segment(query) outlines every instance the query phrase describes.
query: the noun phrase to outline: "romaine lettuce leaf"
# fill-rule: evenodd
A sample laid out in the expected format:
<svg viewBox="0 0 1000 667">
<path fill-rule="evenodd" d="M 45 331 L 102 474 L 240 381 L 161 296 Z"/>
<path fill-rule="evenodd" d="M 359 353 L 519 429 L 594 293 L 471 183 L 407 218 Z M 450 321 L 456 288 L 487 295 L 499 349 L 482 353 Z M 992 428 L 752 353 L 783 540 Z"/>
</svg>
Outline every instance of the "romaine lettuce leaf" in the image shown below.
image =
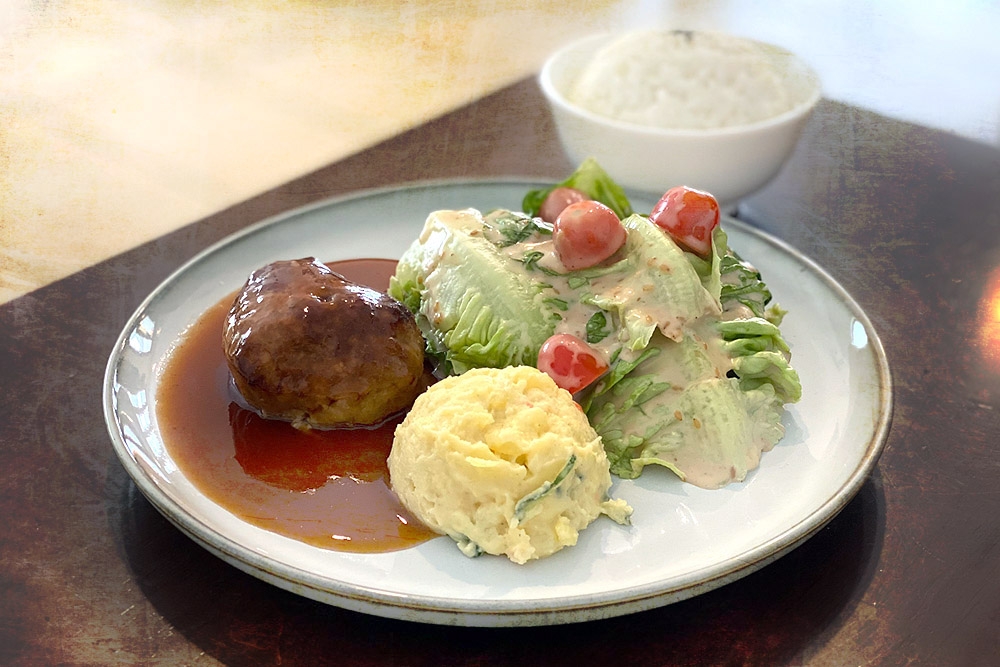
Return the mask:
<svg viewBox="0 0 1000 667">
<path fill-rule="evenodd" d="M 790 365 L 787 357 L 780 353 L 772 351 L 763 351 L 746 356 L 736 357 L 733 361 L 733 371 L 738 376 L 741 388 L 749 391 L 769 384 L 782 402 L 797 402 L 801 397 L 801 384 L 798 374 Z"/>
<path fill-rule="evenodd" d="M 711 256 L 708 260 L 693 253 L 685 251 L 685 256 L 701 279 L 704 287 L 717 303 L 724 305 L 721 299 L 722 285 L 722 277 L 721 272 L 722 258 L 729 252 L 727 236 L 721 226 L 717 226 L 713 231 L 711 244 L 712 250 Z"/>
<path fill-rule="evenodd" d="M 726 376 L 718 361 L 700 338 L 691 336 L 678 343 L 656 335 L 650 349 L 657 350 L 612 384 L 595 388 L 586 405 L 587 416 L 602 438 L 613 473 L 624 478 L 638 477 L 645 465 L 656 464 L 669 468 L 684 480 L 706 488 L 716 488 L 734 480 L 742 480 L 757 464 L 761 452 L 770 449 L 784 435 L 781 423 L 782 403 L 771 384 L 764 383 L 753 389 L 744 388 L 739 379 Z"/>
<path fill-rule="evenodd" d="M 632 351 L 642 350 L 648 345 L 654 331 L 658 330 L 669 338 L 681 339 L 685 326 L 706 315 L 719 312 L 719 304 L 703 286 L 699 277 L 681 249 L 645 217 L 633 214 L 622 222 L 628 231 L 624 254 L 625 258 L 614 273 L 595 277 L 588 285 L 589 291 L 583 300 L 609 314 L 618 329 L 625 333 L 621 340 L 625 348 Z"/>
<path fill-rule="evenodd" d="M 783 410 L 770 385 L 766 383 L 756 390 L 743 390 L 732 378 L 710 378 L 695 383 L 682 393 L 674 407 L 674 415 L 668 415 L 654 434 L 647 438 L 638 454 L 629 461 L 635 475 L 646 465 L 658 464 L 679 472 L 682 479 L 703 488 L 717 488 L 734 481 L 742 481 L 748 472 L 758 466 L 762 452 L 770 450 L 784 434 L 781 418 Z"/>
<path fill-rule="evenodd" d="M 777 396 L 784 402 L 797 402 L 801 397 L 801 386 L 798 374 L 789 364 L 790 351 L 776 324 L 761 317 L 717 322 L 716 326 L 725 341 L 725 349 L 733 361 L 733 371 L 739 378 L 741 387 L 748 390 L 756 389 L 763 383 L 771 384 Z"/>
<path fill-rule="evenodd" d="M 497 251 L 497 246 L 482 236 L 483 220 L 478 211 L 441 211 L 430 215 L 420 236 L 403 255 L 390 282 L 388 293 L 413 311 L 427 342 L 427 351 L 438 363 L 442 374 L 461 373 L 472 368 L 536 364 L 539 346 L 553 333 L 558 317 L 542 298 L 543 287 L 523 271 L 514 270 L 507 264 L 514 261 Z"/>
<path fill-rule="evenodd" d="M 763 281 L 760 272 L 750 264 L 741 259 L 737 253 L 731 249 L 720 257 L 721 292 L 720 298 L 724 306 L 731 307 L 733 302 L 743 305 L 756 317 L 765 317 L 765 308 L 772 298 L 772 294 Z"/>
</svg>

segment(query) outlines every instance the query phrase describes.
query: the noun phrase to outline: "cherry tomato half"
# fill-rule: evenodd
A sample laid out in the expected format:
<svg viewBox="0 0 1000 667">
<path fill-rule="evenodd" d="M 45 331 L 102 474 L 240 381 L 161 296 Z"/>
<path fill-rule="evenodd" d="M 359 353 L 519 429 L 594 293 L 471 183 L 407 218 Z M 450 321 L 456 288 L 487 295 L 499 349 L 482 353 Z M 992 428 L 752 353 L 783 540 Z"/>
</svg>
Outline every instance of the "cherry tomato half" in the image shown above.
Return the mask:
<svg viewBox="0 0 1000 667">
<path fill-rule="evenodd" d="M 619 218 L 610 208 L 599 202 L 590 200 L 570 204 L 559 215 L 553 225 L 553 241 L 555 253 L 563 265 L 570 270 L 577 270 L 597 265 L 615 253 L 626 241 L 627 233 Z"/>
<path fill-rule="evenodd" d="M 587 195 L 581 191 L 568 187 L 557 187 L 550 192 L 542 203 L 539 210 L 539 217 L 550 223 L 554 223 L 560 213 L 570 204 L 590 199 Z"/>
<path fill-rule="evenodd" d="M 538 356 L 537 368 L 550 376 L 558 386 L 572 393 L 576 393 L 590 384 L 605 372 L 608 366 L 599 353 L 585 342 L 570 334 L 555 334 L 546 340 L 541 347 Z"/>
<path fill-rule="evenodd" d="M 708 193 L 685 186 L 678 186 L 668 190 L 654 207 L 650 215 L 650 220 L 663 229 L 681 246 L 704 258 L 711 256 L 711 246 L 712 232 L 719 223 L 720 215 L 719 205 L 715 197 Z"/>
</svg>

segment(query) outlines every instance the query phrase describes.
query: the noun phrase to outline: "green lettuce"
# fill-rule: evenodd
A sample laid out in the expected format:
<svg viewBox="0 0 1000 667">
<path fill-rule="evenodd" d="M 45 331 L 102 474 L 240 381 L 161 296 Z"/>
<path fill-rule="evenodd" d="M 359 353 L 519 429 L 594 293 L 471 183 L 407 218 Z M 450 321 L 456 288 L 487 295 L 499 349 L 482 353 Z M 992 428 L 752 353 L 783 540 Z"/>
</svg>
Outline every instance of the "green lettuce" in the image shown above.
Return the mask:
<svg viewBox="0 0 1000 667">
<path fill-rule="evenodd" d="M 763 384 L 770 384 L 779 398 L 785 402 L 797 402 L 801 397 L 801 384 L 798 374 L 789 363 L 790 351 L 776 324 L 763 318 L 754 318 L 718 322 L 717 327 L 724 339 L 727 353 L 732 357 L 734 374 L 738 377 L 741 387 L 747 390 L 759 388 Z"/>
<path fill-rule="evenodd" d="M 772 384 L 761 382 L 750 388 L 739 378 L 722 375 L 704 338 L 692 334 L 679 342 L 657 335 L 641 361 L 623 374 L 610 374 L 596 385 L 586 400 L 585 410 L 593 426 L 602 437 L 613 473 L 624 478 L 636 478 L 647 464 L 656 464 L 669 468 L 683 479 L 712 488 L 743 478 L 756 464 L 761 452 L 771 449 L 784 433 L 780 420 L 784 399 L 778 396 Z"/>
<path fill-rule="evenodd" d="M 716 488 L 733 481 L 742 481 L 748 472 L 757 467 L 762 452 L 770 450 L 785 432 L 781 423 L 782 406 L 767 384 L 757 390 L 745 391 L 730 378 L 707 378 L 691 384 L 665 409 L 661 409 L 654 419 L 638 420 L 642 439 L 634 436 L 633 449 L 616 452 L 617 441 L 613 438 L 606 445 L 614 462 L 614 472 L 623 477 L 636 477 L 644 466 L 654 464 L 669 468 L 684 480 L 703 487 Z M 637 431 L 637 425 L 621 420 L 631 432 Z"/>
<path fill-rule="evenodd" d="M 535 365 L 539 348 L 552 333 L 559 316 L 542 298 L 543 287 L 528 275 L 510 268 L 508 259 L 498 252 L 496 245 L 482 235 L 482 218 L 476 212 L 462 212 L 457 215 L 430 215 L 420 237 L 401 258 L 387 292 L 408 307 L 414 314 L 427 342 L 427 353 L 436 361 L 441 374 L 459 374 L 476 367 L 502 367 L 514 365 Z"/>
<path fill-rule="evenodd" d="M 531 217 L 538 216 L 542 204 L 550 192 L 559 187 L 569 187 L 584 193 L 592 199 L 600 202 L 611 208 L 622 220 L 633 213 L 631 204 L 622 187 L 613 180 L 593 158 L 587 158 L 567 179 L 546 188 L 531 190 L 523 197 L 522 210 Z"/>
<path fill-rule="evenodd" d="M 584 300 L 612 316 L 614 321 L 627 335 L 623 341 L 626 348 L 633 351 L 640 350 L 648 345 L 654 331 L 659 329 L 671 337 L 678 337 L 684 325 L 718 309 L 718 305 L 704 288 L 699 277 L 681 249 L 644 216 L 632 215 L 622 221 L 628 232 L 623 259 L 615 268 L 616 287 L 585 294 Z M 601 288 L 601 280 L 593 280 L 588 286 Z"/>
<path fill-rule="evenodd" d="M 772 298 L 772 294 L 763 281 L 760 273 L 753 266 L 746 262 L 734 251 L 727 248 L 727 252 L 720 254 L 719 274 L 721 279 L 720 292 L 720 299 L 724 305 L 730 307 L 735 304 L 740 304 L 749 310 L 756 317 L 766 317 L 766 308 Z"/>
<path fill-rule="evenodd" d="M 651 338 L 645 357 L 621 370 L 616 359 L 611 372 L 589 391 L 583 404 L 589 419 L 603 439 L 613 473 L 624 478 L 637 477 L 647 464 L 666 466 L 683 479 L 710 488 L 741 479 L 756 465 L 762 451 L 770 450 L 783 435 L 781 420 L 783 404 L 800 400 L 801 386 L 798 374 L 789 364 L 790 350 L 779 329 L 780 308 L 766 308 L 772 297 L 757 271 L 731 252 L 725 232 L 718 227 L 713 234 L 713 256 L 706 260 L 689 253 L 684 253 L 708 294 L 715 296 L 724 310 L 743 307 L 753 316 L 704 322 L 678 342 L 658 335 Z"/>
</svg>

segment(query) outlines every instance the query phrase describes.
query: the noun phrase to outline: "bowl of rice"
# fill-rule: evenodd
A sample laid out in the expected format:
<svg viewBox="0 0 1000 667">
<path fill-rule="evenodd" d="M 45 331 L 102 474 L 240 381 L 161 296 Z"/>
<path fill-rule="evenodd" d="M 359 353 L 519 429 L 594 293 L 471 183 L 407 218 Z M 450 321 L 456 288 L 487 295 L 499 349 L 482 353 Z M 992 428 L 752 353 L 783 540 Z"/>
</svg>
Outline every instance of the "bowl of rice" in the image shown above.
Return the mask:
<svg viewBox="0 0 1000 667">
<path fill-rule="evenodd" d="M 671 187 L 685 185 L 710 192 L 725 206 L 730 206 L 772 181 L 792 152 L 806 122 L 821 95 L 820 78 L 802 59 L 778 46 L 722 33 L 651 29 L 620 35 L 595 34 L 561 48 L 546 61 L 539 76 L 540 87 L 550 104 L 560 141 L 574 164 L 592 156 L 624 187 L 658 196 Z"/>
</svg>

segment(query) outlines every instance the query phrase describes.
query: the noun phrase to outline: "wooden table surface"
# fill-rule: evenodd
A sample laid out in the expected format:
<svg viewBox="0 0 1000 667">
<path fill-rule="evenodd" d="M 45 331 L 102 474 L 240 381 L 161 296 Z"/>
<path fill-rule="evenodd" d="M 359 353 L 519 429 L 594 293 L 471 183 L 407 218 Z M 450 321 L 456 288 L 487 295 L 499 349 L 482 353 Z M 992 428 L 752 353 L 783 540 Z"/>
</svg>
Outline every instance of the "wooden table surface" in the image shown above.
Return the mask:
<svg viewBox="0 0 1000 667">
<path fill-rule="evenodd" d="M 104 366 L 122 326 L 144 297 L 183 262 L 214 242 L 259 220 L 331 196 L 426 179 L 524 176 L 556 180 L 570 169 L 533 76 L 525 76 L 440 117 L 428 107 L 409 130 L 370 135 L 375 144 L 338 153 L 336 159 L 247 192 L 253 178 L 208 203 L 200 202 L 135 247 L 127 246 L 13 290 L 0 310 L 0 664 L 454 665 L 561 664 L 682 665 L 996 665 L 1000 659 L 1000 279 L 1000 150 L 996 145 L 829 99 L 820 102 L 792 159 L 776 180 L 740 205 L 739 217 L 789 242 L 824 267 L 868 312 L 885 346 L 894 379 L 894 419 L 883 456 L 855 499 L 817 535 L 774 563 L 721 589 L 656 610 L 585 624 L 519 629 L 483 629 L 422 625 L 364 615 L 321 604 L 258 581 L 210 554 L 175 529 L 142 496 L 115 457 L 101 413 Z M 9 212 L 29 190 L 7 191 L 0 201 Z"/>
</svg>

